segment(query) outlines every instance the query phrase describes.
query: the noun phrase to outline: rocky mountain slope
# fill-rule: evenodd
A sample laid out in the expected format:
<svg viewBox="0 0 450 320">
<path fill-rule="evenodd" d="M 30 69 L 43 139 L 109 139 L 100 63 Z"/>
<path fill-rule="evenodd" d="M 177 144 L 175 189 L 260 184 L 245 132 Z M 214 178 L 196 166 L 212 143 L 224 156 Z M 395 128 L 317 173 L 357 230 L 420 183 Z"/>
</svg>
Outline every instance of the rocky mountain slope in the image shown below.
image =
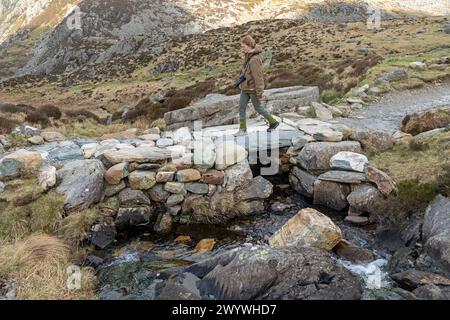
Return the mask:
<svg viewBox="0 0 450 320">
<path fill-rule="evenodd" d="M 359 20 L 367 18 L 367 3 L 378 6 L 391 16 L 403 12 L 416 14 L 441 15 L 449 11 L 448 0 L 436 1 L 425 0 L 413 1 L 338 1 L 308 0 L 304 1 L 284 0 L 256 0 L 248 1 L 238 0 L 216 1 L 192 0 L 165 1 L 127 0 L 104 0 L 100 1 L 86 0 L 24 0 L 15 2 L 7 0 L 1 0 L 0 5 L 0 65 L 2 70 L 0 77 L 7 77 L 13 75 L 59 73 L 93 65 L 102 64 L 116 57 L 126 57 L 133 54 L 144 53 L 151 56 L 157 54 L 162 50 L 164 42 L 174 36 L 196 33 L 212 29 L 245 23 L 252 20 L 304 18 L 325 21 Z M 68 28 L 67 15 L 74 5 L 79 5 L 80 12 L 81 29 Z"/>
</svg>

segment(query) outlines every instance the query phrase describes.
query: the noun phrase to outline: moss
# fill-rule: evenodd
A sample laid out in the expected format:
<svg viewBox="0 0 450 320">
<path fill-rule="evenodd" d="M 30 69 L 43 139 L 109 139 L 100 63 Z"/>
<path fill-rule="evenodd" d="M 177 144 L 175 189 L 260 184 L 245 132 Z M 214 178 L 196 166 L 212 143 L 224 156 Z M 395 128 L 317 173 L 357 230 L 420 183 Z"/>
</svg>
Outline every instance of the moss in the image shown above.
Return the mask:
<svg viewBox="0 0 450 320">
<path fill-rule="evenodd" d="M 8 183 L 5 191 L 0 194 L 0 200 L 11 204 L 15 206 L 24 206 L 31 203 L 36 200 L 42 195 L 44 191 L 38 184 L 36 179 L 28 179 L 24 180 L 18 179 L 19 180 L 14 180 Z"/>
<path fill-rule="evenodd" d="M 398 185 L 398 192 L 397 196 L 400 201 L 402 205 L 403 210 L 407 212 L 412 212 L 419 211 L 425 209 L 429 202 L 433 200 L 435 196 L 439 193 L 439 190 L 437 184 L 433 182 L 427 182 L 423 183 L 417 179 L 412 180 L 399 181 Z"/>
</svg>

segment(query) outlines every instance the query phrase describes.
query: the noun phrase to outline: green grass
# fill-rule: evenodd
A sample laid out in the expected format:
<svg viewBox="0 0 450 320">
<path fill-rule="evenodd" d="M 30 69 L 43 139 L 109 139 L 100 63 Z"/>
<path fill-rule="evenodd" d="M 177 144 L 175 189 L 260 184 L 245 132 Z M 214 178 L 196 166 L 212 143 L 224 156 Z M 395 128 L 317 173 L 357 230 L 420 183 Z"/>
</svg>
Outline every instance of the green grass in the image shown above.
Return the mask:
<svg viewBox="0 0 450 320">
<path fill-rule="evenodd" d="M 401 144 L 397 145 L 391 150 L 385 152 L 369 155 L 370 161 L 374 166 L 386 172 L 397 182 L 399 191 L 398 196 L 401 201 L 409 207 L 423 209 L 431 199 L 439 193 L 450 196 L 450 132 L 444 132 L 425 139 L 421 142 L 427 147 L 422 150 L 415 151 L 407 144 Z"/>
</svg>

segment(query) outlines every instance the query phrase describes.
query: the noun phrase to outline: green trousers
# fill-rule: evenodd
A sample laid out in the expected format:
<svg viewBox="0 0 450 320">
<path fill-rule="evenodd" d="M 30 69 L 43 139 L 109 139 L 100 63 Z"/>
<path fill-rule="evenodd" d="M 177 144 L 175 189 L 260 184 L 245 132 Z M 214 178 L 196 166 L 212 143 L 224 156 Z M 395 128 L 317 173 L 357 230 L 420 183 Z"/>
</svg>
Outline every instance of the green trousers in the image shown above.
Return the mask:
<svg viewBox="0 0 450 320">
<path fill-rule="evenodd" d="M 261 115 L 271 124 L 276 123 L 276 121 L 273 116 L 269 114 L 267 110 L 263 107 L 261 101 L 257 98 L 256 94 L 251 93 L 241 92 L 240 97 L 239 115 L 240 117 L 240 129 L 247 129 L 246 122 L 246 112 L 249 101 L 251 100 L 254 107 L 257 112 Z"/>
</svg>

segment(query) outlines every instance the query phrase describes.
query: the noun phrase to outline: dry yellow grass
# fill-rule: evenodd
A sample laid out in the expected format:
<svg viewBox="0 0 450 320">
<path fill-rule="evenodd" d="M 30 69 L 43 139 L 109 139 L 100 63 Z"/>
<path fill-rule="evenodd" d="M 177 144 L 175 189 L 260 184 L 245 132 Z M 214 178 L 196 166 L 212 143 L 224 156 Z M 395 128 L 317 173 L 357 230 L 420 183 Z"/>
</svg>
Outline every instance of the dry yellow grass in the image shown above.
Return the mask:
<svg viewBox="0 0 450 320">
<path fill-rule="evenodd" d="M 67 269 L 71 264 L 70 258 L 71 254 L 70 249 L 63 241 L 51 236 L 43 234 L 35 234 L 9 245 L 4 245 L 0 247 L 0 279 L 14 279 L 16 286 L 16 299 L 44 300 L 89 299 L 95 299 L 95 279 L 92 269 L 88 268 L 81 269 L 81 289 L 73 290 L 68 289 L 67 283 L 68 279 Z"/>
</svg>

